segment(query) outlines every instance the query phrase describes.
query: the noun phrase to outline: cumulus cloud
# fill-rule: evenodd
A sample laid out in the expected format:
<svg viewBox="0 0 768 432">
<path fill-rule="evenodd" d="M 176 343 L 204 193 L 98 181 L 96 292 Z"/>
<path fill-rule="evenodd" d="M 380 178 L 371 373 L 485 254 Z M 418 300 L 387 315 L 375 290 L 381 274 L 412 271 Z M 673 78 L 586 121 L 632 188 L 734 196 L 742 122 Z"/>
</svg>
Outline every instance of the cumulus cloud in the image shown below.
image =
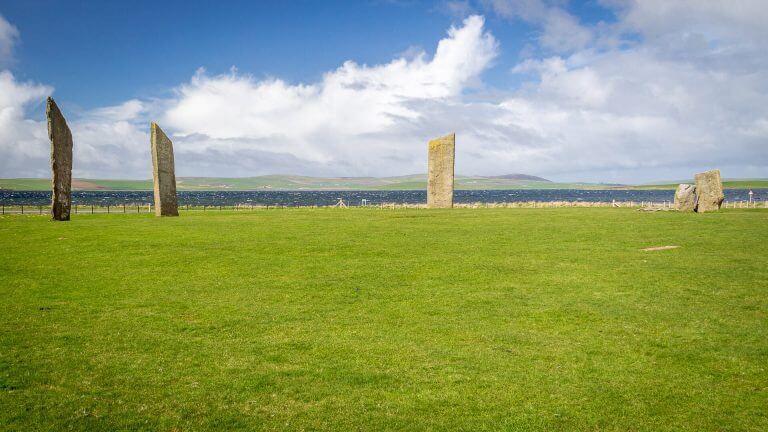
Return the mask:
<svg viewBox="0 0 768 432">
<path fill-rule="evenodd" d="M 401 174 L 422 171 L 425 163 L 424 147 L 427 138 L 451 131 L 458 124 L 437 119 L 434 113 L 453 105 L 460 106 L 463 91 L 481 85 L 480 76 L 492 63 L 497 54 L 497 41 L 485 30 L 482 16 L 469 16 L 459 26 L 451 27 L 431 55 L 422 51 L 380 65 L 368 66 L 349 61 L 324 75 L 319 83 L 291 84 L 279 79 L 258 80 L 234 69 L 227 74 L 209 76 L 202 68 L 186 83 L 180 85 L 171 99 L 145 101 L 131 100 L 120 105 L 96 109 L 69 121 L 75 140 L 75 176 L 146 177 L 149 169 L 147 123 L 156 119 L 173 137 L 179 175 L 224 175 L 237 176 L 276 173 L 296 173 L 322 175 L 372 175 Z M 45 169 L 41 160 L 6 168 L 11 176 L 32 165 L 39 166 L 35 173 Z M 45 142 L 38 142 L 38 148 L 45 148 Z"/>
<path fill-rule="evenodd" d="M 537 40 L 541 47 L 554 52 L 567 52 L 577 49 L 582 49 L 591 43 L 595 38 L 594 31 L 582 25 L 577 18 L 560 7 L 561 2 L 556 1 L 532 0 L 484 0 L 485 7 L 502 17 L 514 20 L 518 19 L 534 24 L 540 29 Z"/>
<path fill-rule="evenodd" d="M 0 64 L 9 62 L 11 58 L 14 46 L 19 36 L 17 28 L 10 23 L 0 14 Z"/>
<path fill-rule="evenodd" d="M 27 114 L 35 105 L 39 106 L 42 99 L 50 93 L 51 87 L 30 82 L 19 82 L 10 71 L 0 71 L 0 157 L 0 171 L 8 176 L 16 176 L 25 173 L 27 177 L 47 175 L 44 169 L 46 161 L 49 155 L 49 150 L 46 145 L 47 135 L 46 122 L 29 119 Z"/>
<path fill-rule="evenodd" d="M 73 150 L 74 155 L 73 170 L 76 176 L 90 178 L 151 178 L 151 159 L 148 151 L 149 147 L 148 129 L 149 125 L 149 109 L 144 102 L 133 99 L 116 106 L 103 107 L 89 112 L 69 122 L 75 142 Z"/>
<path fill-rule="evenodd" d="M 768 176 L 768 86 L 768 58 L 761 46 L 767 35 L 761 2 L 742 1 L 728 10 L 709 2 L 678 3 L 619 0 L 600 0 L 615 13 L 615 22 L 585 24 L 568 12 L 564 2 L 535 0 L 488 0 L 480 2 L 450 2 L 453 13 L 482 9 L 513 21 L 523 20 L 539 29 L 529 42 L 536 47 L 508 73 L 515 87 L 488 87 L 482 83 L 483 73 L 493 67 L 504 41 L 494 39 L 481 16 L 469 16 L 449 31 L 433 50 L 411 52 L 382 65 L 364 65 L 349 60 L 313 83 L 290 83 L 278 78 L 260 79 L 234 70 L 214 76 L 201 69 L 188 82 L 178 85 L 169 99 L 135 100 L 90 111 L 69 120 L 75 137 L 75 176 L 150 178 L 148 122 L 156 119 L 173 138 L 179 176 L 237 176 L 285 173 L 316 175 L 394 175 L 425 172 L 427 139 L 450 132 L 457 132 L 457 173 L 489 175 L 522 172 L 563 180 L 634 182 L 688 177 L 695 171 L 719 166 L 726 176 Z M 47 175 L 47 148 L 45 124 L 29 116 L 52 89 L 44 85 L 16 80 L 10 72 L 0 72 L 0 168 L 4 176 Z"/>
<path fill-rule="evenodd" d="M 587 26 L 578 23 L 558 4 L 532 0 L 524 1 L 495 0 L 489 4 L 500 16 L 540 23 L 543 33 L 536 37 L 545 55 L 520 62 L 511 72 L 533 77 L 499 106 L 507 112 L 496 120 L 504 126 L 527 130 L 527 135 L 512 139 L 540 145 L 540 151 L 527 154 L 527 161 L 541 173 L 558 178 L 617 181 L 639 181 L 663 178 L 686 178 L 695 170 L 721 166 L 730 176 L 765 176 L 768 172 L 767 135 L 761 133 L 768 110 L 761 101 L 768 97 L 766 64 L 767 57 L 760 42 L 766 39 L 764 20 L 766 10 L 760 1 L 744 1 L 728 6 L 715 2 L 685 2 L 604 0 L 604 5 L 615 9 L 618 21 Z M 565 17 L 571 24 L 555 26 L 561 31 L 573 25 L 580 26 L 574 33 L 577 44 L 552 44 L 549 24 L 554 16 Z"/>
<path fill-rule="evenodd" d="M 293 85 L 278 79 L 258 80 L 233 70 L 230 74 L 211 76 L 200 70 L 188 84 L 182 85 L 161 120 L 179 136 L 188 151 L 200 154 L 213 149 L 241 163 L 250 159 L 236 156 L 248 152 L 259 152 L 273 155 L 270 160 L 305 161 L 313 173 L 344 172 L 351 174 L 380 174 L 388 171 L 381 161 L 391 157 L 399 157 L 407 161 L 422 160 L 423 141 L 429 133 L 444 133 L 432 130 L 414 131 L 413 125 L 432 123 L 432 113 L 419 109 L 427 100 L 445 104 L 456 103 L 466 88 L 479 85 L 479 76 L 491 63 L 497 53 L 497 42 L 484 28 L 483 17 L 470 16 L 458 27 L 449 28 L 447 37 L 441 40 L 431 58 L 424 52 L 377 66 L 368 66 L 349 61 L 333 71 L 326 73 L 319 83 Z M 286 168 L 255 164 L 240 169 L 252 173 L 264 173 Z M 389 171 L 403 171 L 401 166 Z M 418 168 L 409 163 L 408 169 Z"/>
<path fill-rule="evenodd" d="M 75 118 L 64 112 L 75 139 L 73 169 L 77 177 L 98 177 L 117 178 L 121 177 L 144 178 L 151 176 L 146 129 L 143 102 L 132 100 L 117 106 L 97 109 Z M 50 175 L 50 145 L 48 139 L 46 121 L 33 119 L 44 116 L 45 98 L 54 92 L 52 87 L 31 82 L 19 82 L 10 71 L 1 71 L 0 76 L 0 157 L 0 176 L 5 177 L 46 177 Z"/>
</svg>

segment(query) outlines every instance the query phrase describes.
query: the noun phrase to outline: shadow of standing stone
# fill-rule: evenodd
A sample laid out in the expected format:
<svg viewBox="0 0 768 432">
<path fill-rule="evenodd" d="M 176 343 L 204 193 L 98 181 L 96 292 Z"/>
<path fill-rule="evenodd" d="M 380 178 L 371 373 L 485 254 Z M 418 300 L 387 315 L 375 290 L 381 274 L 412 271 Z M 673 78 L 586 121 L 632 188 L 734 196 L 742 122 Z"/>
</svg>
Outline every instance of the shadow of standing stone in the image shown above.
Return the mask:
<svg viewBox="0 0 768 432">
<path fill-rule="evenodd" d="M 155 122 L 151 122 L 151 148 L 153 167 L 154 194 L 155 212 L 156 216 L 178 216 L 178 209 L 176 189 L 175 169 L 172 142 Z"/>
<path fill-rule="evenodd" d="M 46 106 L 46 112 L 48 133 L 51 145 L 52 189 L 52 203 L 51 208 L 52 220 L 61 221 L 69 221 L 71 209 L 71 186 L 73 141 L 71 132 L 61 112 L 53 99 L 48 96 Z"/>
<path fill-rule="evenodd" d="M 712 170 L 701 173 L 695 175 L 697 204 L 696 211 L 700 213 L 719 210 L 724 200 L 724 195 L 721 177 L 719 170 Z"/>
<path fill-rule="evenodd" d="M 455 133 L 437 139 L 431 140 L 428 145 L 428 175 L 427 208 L 453 208 L 455 148 Z"/>
</svg>

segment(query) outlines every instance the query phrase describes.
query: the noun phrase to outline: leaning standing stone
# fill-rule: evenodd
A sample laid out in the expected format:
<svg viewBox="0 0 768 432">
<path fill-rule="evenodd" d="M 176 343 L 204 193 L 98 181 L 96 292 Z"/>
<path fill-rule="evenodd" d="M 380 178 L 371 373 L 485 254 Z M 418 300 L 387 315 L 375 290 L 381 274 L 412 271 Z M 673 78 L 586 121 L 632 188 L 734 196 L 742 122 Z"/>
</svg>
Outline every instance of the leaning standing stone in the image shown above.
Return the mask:
<svg viewBox="0 0 768 432">
<path fill-rule="evenodd" d="M 53 99 L 48 96 L 46 107 L 48 133 L 51 144 L 52 190 L 52 202 L 51 211 L 53 220 L 62 221 L 70 221 L 71 201 L 71 182 L 73 142 L 71 132 L 61 112 Z"/>
<path fill-rule="evenodd" d="M 724 195 L 720 172 L 719 170 L 712 170 L 701 173 L 695 175 L 697 206 L 696 211 L 700 213 L 719 210 L 724 199 Z"/>
<path fill-rule="evenodd" d="M 428 145 L 428 177 L 427 206 L 430 208 L 453 208 L 454 172 L 455 148 L 455 134 L 451 134 L 446 136 L 432 140 Z"/>
<path fill-rule="evenodd" d="M 153 165 L 154 197 L 156 216 L 178 216 L 178 210 L 176 190 L 175 169 L 172 142 L 165 134 L 156 123 L 151 122 L 151 149 Z"/>
<path fill-rule="evenodd" d="M 696 208 L 696 186 L 689 184 L 680 184 L 675 192 L 674 201 L 675 209 L 682 212 L 693 212 Z"/>
</svg>

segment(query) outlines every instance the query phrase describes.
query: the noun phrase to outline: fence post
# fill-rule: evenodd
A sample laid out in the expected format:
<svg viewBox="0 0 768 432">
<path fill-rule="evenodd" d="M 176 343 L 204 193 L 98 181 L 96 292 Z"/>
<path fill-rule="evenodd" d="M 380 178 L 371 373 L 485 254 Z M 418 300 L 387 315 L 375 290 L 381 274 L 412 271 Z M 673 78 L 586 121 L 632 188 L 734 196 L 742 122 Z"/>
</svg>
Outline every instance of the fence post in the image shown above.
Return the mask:
<svg viewBox="0 0 768 432">
<path fill-rule="evenodd" d="M 94 214 L 94 205 L 91 205 L 91 214 Z"/>
<path fill-rule="evenodd" d="M 123 204 L 123 213 L 126 213 L 126 206 L 127 205 Z"/>
<path fill-rule="evenodd" d="M 110 211 L 110 207 L 111 206 L 107 205 L 107 212 L 109 215 Z"/>
<path fill-rule="evenodd" d="M 4 216 L 4 204 L 2 204 L 2 213 Z"/>
<path fill-rule="evenodd" d="M 25 206 L 21 205 L 21 213 L 23 216 L 24 212 L 24 207 Z"/>
<path fill-rule="evenodd" d="M 39 206 L 39 214 L 42 215 L 42 206 Z"/>
</svg>

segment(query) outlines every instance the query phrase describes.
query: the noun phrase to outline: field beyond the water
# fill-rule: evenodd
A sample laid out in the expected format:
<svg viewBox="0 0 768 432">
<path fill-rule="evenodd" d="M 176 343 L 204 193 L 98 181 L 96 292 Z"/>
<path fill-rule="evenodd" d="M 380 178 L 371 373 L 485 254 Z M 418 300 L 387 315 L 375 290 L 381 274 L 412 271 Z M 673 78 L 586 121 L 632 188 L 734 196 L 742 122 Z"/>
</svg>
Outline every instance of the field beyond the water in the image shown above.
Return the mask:
<svg viewBox="0 0 768 432">
<path fill-rule="evenodd" d="M 80 215 L 67 223 L 52 223 L 44 216 L 0 216 L 0 430 L 466 430 L 768 430 L 768 210 L 727 210 L 712 214 L 647 213 L 626 209 L 577 208 L 573 209 L 380 210 L 376 209 L 291 209 L 244 212 L 183 213 L 180 218 L 157 218 L 144 214 Z M 646 252 L 642 248 L 667 245 L 680 248 Z"/>
</svg>

